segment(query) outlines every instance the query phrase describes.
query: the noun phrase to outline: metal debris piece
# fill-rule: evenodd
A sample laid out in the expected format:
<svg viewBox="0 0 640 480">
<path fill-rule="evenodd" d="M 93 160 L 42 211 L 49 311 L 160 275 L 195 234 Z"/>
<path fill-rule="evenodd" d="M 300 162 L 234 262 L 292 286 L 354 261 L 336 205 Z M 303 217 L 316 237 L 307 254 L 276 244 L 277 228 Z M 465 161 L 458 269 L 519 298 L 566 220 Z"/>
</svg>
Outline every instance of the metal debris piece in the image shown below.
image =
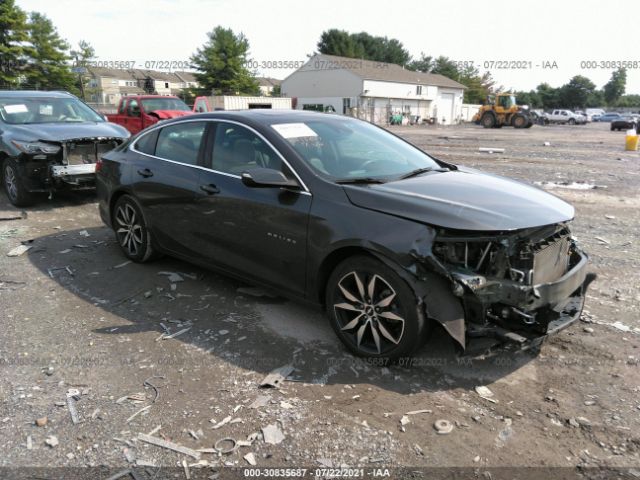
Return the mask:
<svg viewBox="0 0 640 480">
<path fill-rule="evenodd" d="M 189 435 L 195 439 L 195 440 L 199 440 L 199 436 L 198 435 L 194 430 L 189 429 L 188 431 Z"/>
<path fill-rule="evenodd" d="M 186 479 L 189 480 L 191 479 L 190 474 L 189 467 L 185 459 L 182 460 L 182 465 L 184 470 Z"/>
<path fill-rule="evenodd" d="M 594 239 L 598 241 L 603 244 L 610 244 L 610 241 L 604 238 L 596 236 L 594 236 Z"/>
<path fill-rule="evenodd" d="M 250 452 L 251 453 L 247 453 L 243 458 L 252 466 L 256 466 L 256 462 L 254 454 Z"/>
<path fill-rule="evenodd" d="M 126 476 L 130 476 L 132 472 L 130 471 L 132 470 L 126 469 L 128 470 L 123 470 L 107 478 L 106 480 L 117 480 Z"/>
<path fill-rule="evenodd" d="M 83 237 L 90 237 L 90 235 L 88 231 L 86 230 L 81 230 L 83 231 L 79 231 L 79 235 Z"/>
<path fill-rule="evenodd" d="M 127 396 L 127 400 L 128 399 L 133 401 L 142 402 L 146 401 L 146 395 L 143 393 L 135 393 Z"/>
<path fill-rule="evenodd" d="M 71 418 L 72 422 L 74 425 L 79 423 L 80 422 L 76 406 L 76 401 L 74 397 L 75 396 L 67 396 L 67 405 Z"/>
<path fill-rule="evenodd" d="M 26 446 L 28 450 L 32 450 L 33 446 L 33 444 L 32 437 L 29 435 L 26 440 Z"/>
<path fill-rule="evenodd" d="M 258 287 L 239 287 L 237 290 L 238 293 L 247 295 L 255 297 L 261 297 L 276 298 L 276 296 Z"/>
<path fill-rule="evenodd" d="M 164 335 L 163 340 L 174 338 L 190 330 L 193 327 L 188 327 L 174 333 L 170 335 Z"/>
<path fill-rule="evenodd" d="M 504 153 L 506 149 L 502 148 L 484 147 L 480 147 L 478 150 L 478 152 L 487 153 Z"/>
<path fill-rule="evenodd" d="M 434 422 L 434 428 L 436 429 L 437 433 L 442 435 L 451 433 L 453 429 L 453 424 L 449 421 L 445 419 L 439 419 Z"/>
<path fill-rule="evenodd" d="M 192 457 L 197 460 L 199 460 L 201 456 L 200 452 L 184 446 L 152 436 L 141 433 L 139 433 L 137 438 L 141 441 L 163 448 L 175 451 Z"/>
<path fill-rule="evenodd" d="M 158 389 L 156 386 L 149 382 L 152 379 L 157 378 L 165 380 L 165 377 L 160 375 L 154 375 L 144 380 L 143 385 L 143 386 L 152 388 L 154 391 L 155 395 L 153 401 L 152 399 L 152 403 L 155 403 L 159 398 L 160 394 Z"/>
<path fill-rule="evenodd" d="M 46 444 L 52 448 L 55 448 L 59 443 L 58 439 L 56 436 L 52 435 L 48 437 L 47 437 L 45 441 Z"/>
<path fill-rule="evenodd" d="M 406 412 L 405 416 L 406 415 L 413 415 L 425 413 L 433 413 L 432 410 L 428 409 L 423 409 L 421 410 L 417 410 Z"/>
<path fill-rule="evenodd" d="M 218 454 L 228 454 L 234 452 L 237 448 L 237 443 L 235 439 L 228 437 L 220 439 L 215 443 L 214 448 Z M 231 444 L 227 448 L 223 448 L 225 443 Z"/>
<path fill-rule="evenodd" d="M 126 420 L 126 423 L 128 423 L 134 419 L 135 417 L 151 408 L 152 405 L 148 405 L 144 407 L 137 411 Z"/>
<path fill-rule="evenodd" d="M 163 272 L 158 272 L 158 275 L 162 275 L 167 276 L 170 283 L 184 282 L 184 278 L 182 276 L 175 272 L 161 271 Z"/>
<path fill-rule="evenodd" d="M 232 420 L 232 416 L 227 416 L 221 421 L 213 426 L 212 429 L 216 429 L 220 428 L 228 423 Z"/>
<path fill-rule="evenodd" d="M 136 456 L 134 452 L 129 448 L 124 448 L 123 451 L 124 456 L 128 463 L 134 463 L 136 460 Z"/>
<path fill-rule="evenodd" d="M 285 365 L 274 370 L 266 376 L 260 384 L 260 388 L 279 388 L 280 384 L 294 371 L 294 367 L 291 365 Z"/>
<path fill-rule="evenodd" d="M 157 426 L 146 435 L 152 436 L 156 433 L 162 428 L 161 425 L 159 425 Z"/>
<path fill-rule="evenodd" d="M 498 403 L 498 400 L 494 399 L 494 394 L 488 387 L 484 386 L 476 386 L 475 389 L 476 393 L 482 398 L 496 404 Z"/>
<path fill-rule="evenodd" d="M 17 257 L 22 255 L 30 249 L 33 247 L 29 245 L 20 245 L 10 250 L 7 254 L 8 257 Z"/>
<path fill-rule="evenodd" d="M 285 437 L 281 430 L 275 424 L 271 424 L 262 428 L 262 432 L 264 439 L 265 443 L 270 444 L 278 444 L 282 442 Z"/>
<path fill-rule="evenodd" d="M 113 267 L 113 269 L 118 269 L 128 265 L 132 263 L 132 261 L 126 261 Z"/>
<path fill-rule="evenodd" d="M 400 418 L 400 423 L 403 427 L 404 426 L 410 423 L 410 420 L 408 416 L 407 415 L 403 415 L 401 419 Z"/>
</svg>

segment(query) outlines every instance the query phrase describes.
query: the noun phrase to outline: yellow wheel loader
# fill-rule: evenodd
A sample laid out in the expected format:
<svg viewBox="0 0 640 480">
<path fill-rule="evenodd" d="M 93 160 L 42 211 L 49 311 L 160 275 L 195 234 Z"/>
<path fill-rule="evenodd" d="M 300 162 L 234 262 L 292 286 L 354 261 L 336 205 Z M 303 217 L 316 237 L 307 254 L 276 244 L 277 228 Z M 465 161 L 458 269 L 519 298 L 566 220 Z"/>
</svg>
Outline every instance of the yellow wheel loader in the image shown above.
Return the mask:
<svg viewBox="0 0 640 480">
<path fill-rule="evenodd" d="M 530 128 L 534 123 L 528 111 L 522 108 L 516 104 L 516 98 L 513 94 L 507 93 L 500 93 L 502 94 L 489 95 L 486 102 L 474 116 L 472 120 L 477 124 L 481 125 L 485 128 L 500 128 L 504 126 L 512 126 L 515 128 Z"/>
</svg>

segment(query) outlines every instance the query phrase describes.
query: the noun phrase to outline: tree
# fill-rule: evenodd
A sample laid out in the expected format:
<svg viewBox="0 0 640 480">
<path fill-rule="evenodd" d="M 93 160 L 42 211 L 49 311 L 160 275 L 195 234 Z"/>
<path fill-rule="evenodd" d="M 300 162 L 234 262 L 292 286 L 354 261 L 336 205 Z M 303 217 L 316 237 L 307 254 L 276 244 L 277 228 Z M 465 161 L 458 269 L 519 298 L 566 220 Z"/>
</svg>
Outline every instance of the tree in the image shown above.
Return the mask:
<svg viewBox="0 0 640 480">
<path fill-rule="evenodd" d="M 564 85 L 560 88 L 560 93 L 559 97 L 560 106 L 567 108 L 583 108 L 586 104 L 589 97 L 596 90 L 596 86 L 592 81 L 585 77 L 580 75 L 576 75 L 570 80 L 568 84 Z"/>
<path fill-rule="evenodd" d="M 76 91 L 75 80 L 67 63 L 70 58 L 67 53 L 69 49 L 68 43 L 59 36 L 51 20 L 44 15 L 34 11 L 30 14 L 29 29 L 29 45 L 26 49 L 29 57 L 29 66 L 25 72 L 26 82 L 40 89 L 60 89 Z"/>
<path fill-rule="evenodd" d="M 70 55 L 74 61 L 74 66 L 81 68 L 87 68 L 91 61 L 96 58 L 95 49 L 87 42 L 81 39 L 78 43 L 78 48 L 70 50 Z M 82 94 L 82 98 L 86 100 L 86 94 L 96 93 L 97 89 L 89 89 L 86 85 L 86 80 L 91 76 L 86 72 L 78 72 L 77 86 Z"/>
<path fill-rule="evenodd" d="M 28 36 L 27 15 L 23 10 L 16 6 L 14 0 L 0 0 L 0 85 L 14 86 L 19 83 L 22 69 L 24 62 L 24 50 L 23 43 L 28 40 Z"/>
<path fill-rule="evenodd" d="M 604 86 L 603 92 L 604 98 L 608 105 L 612 105 L 625 93 L 626 83 L 626 69 L 620 68 L 613 72 L 609 81 Z"/>
<path fill-rule="evenodd" d="M 477 68 L 472 65 L 468 65 L 459 71 L 457 82 L 458 81 L 467 87 L 464 92 L 464 103 L 479 104 L 483 102 L 489 94 L 493 92 L 495 82 L 488 71 L 481 75 L 480 74 Z"/>
<path fill-rule="evenodd" d="M 433 57 L 425 55 L 422 51 L 419 59 L 415 59 L 408 63 L 407 69 L 424 73 L 429 73 L 433 70 L 434 64 Z"/>
<path fill-rule="evenodd" d="M 236 35 L 232 30 L 217 26 L 208 35 L 208 41 L 191 57 L 191 61 L 198 71 L 195 75 L 199 83 L 204 87 L 218 94 L 232 93 L 256 95 L 259 91 L 258 84 L 251 72 L 245 67 L 249 50 L 249 42 L 242 33 Z"/>
<path fill-rule="evenodd" d="M 539 98 L 542 108 L 546 109 L 550 109 L 557 108 L 559 103 L 559 89 L 552 87 L 547 83 L 541 83 L 536 88 L 536 92 Z"/>
<path fill-rule="evenodd" d="M 458 80 L 460 75 L 458 68 L 457 63 L 451 60 L 445 56 L 440 56 L 435 59 L 433 69 L 432 67 L 431 73 L 443 75 L 453 80 Z"/>
<path fill-rule="evenodd" d="M 359 58 L 367 60 L 405 65 L 409 63 L 411 59 L 410 54 L 399 40 L 386 37 L 372 36 L 365 32 L 351 34 L 343 30 L 331 29 L 322 33 L 320 40 L 317 45 L 318 51 L 323 54 L 342 56 L 352 58 Z"/>
<path fill-rule="evenodd" d="M 322 54 L 341 56 L 352 58 L 364 58 L 364 49 L 362 45 L 356 43 L 352 35 L 343 30 L 331 29 L 322 33 L 319 41 L 317 44 L 318 52 Z"/>
</svg>

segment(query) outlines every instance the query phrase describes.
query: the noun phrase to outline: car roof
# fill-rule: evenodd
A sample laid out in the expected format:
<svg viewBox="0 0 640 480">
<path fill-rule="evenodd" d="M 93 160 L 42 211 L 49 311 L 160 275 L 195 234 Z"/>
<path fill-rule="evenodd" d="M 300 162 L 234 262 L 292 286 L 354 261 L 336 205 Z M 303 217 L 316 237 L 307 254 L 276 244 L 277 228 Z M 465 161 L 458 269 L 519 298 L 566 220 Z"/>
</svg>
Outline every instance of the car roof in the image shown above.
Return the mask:
<svg viewBox="0 0 640 480">
<path fill-rule="evenodd" d="M 29 97 L 33 98 L 35 97 L 50 98 L 54 97 L 55 98 L 76 98 L 73 94 L 63 91 L 47 91 L 25 90 L 0 90 L 0 97 L 20 98 Z"/>
<path fill-rule="evenodd" d="M 316 120 L 347 119 L 352 119 L 352 117 L 347 117 L 340 115 L 304 110 L 282 110 L 260 109 L 251 109 L 247 110 L 230 110 L 209 112 L 197 114 L 198 117 L 207 118 L 217 118 L 242 119 L 259 123 L 266 123 L 299 122 Z"/>
</svg>

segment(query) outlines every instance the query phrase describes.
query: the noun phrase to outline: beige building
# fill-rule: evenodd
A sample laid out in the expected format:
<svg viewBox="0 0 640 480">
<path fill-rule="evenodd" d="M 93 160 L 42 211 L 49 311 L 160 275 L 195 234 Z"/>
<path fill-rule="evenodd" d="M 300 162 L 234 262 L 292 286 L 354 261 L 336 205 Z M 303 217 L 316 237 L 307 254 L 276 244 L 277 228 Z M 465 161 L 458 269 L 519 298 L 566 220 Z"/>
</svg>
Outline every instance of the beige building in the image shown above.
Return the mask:
<svg viewBox="0 0 640 480">
<path fill-rule="evenodd" d="M 128 70 L 97 67 L 87 67 L 89 79 L 86 91 L 86 100 L 92 103 L 117 105 L 122 97 L 130 95 L 138 95 L 148 93 L 162 95 L 180 95 L 185 88 L 198 87 L 198 83 L 193 73 L 180 71 L 172 72 L 163 72 L 151 70 L 133 69 Z"/>
<path fill-rule="evenodd" d="M 269 77 L 257 77 L 256 79 L 259 85 L 260 95 L 265 96 L 271 96 L 275 87 L 279 87 L 281 83 L 281 80 Z"/>
</svg>

